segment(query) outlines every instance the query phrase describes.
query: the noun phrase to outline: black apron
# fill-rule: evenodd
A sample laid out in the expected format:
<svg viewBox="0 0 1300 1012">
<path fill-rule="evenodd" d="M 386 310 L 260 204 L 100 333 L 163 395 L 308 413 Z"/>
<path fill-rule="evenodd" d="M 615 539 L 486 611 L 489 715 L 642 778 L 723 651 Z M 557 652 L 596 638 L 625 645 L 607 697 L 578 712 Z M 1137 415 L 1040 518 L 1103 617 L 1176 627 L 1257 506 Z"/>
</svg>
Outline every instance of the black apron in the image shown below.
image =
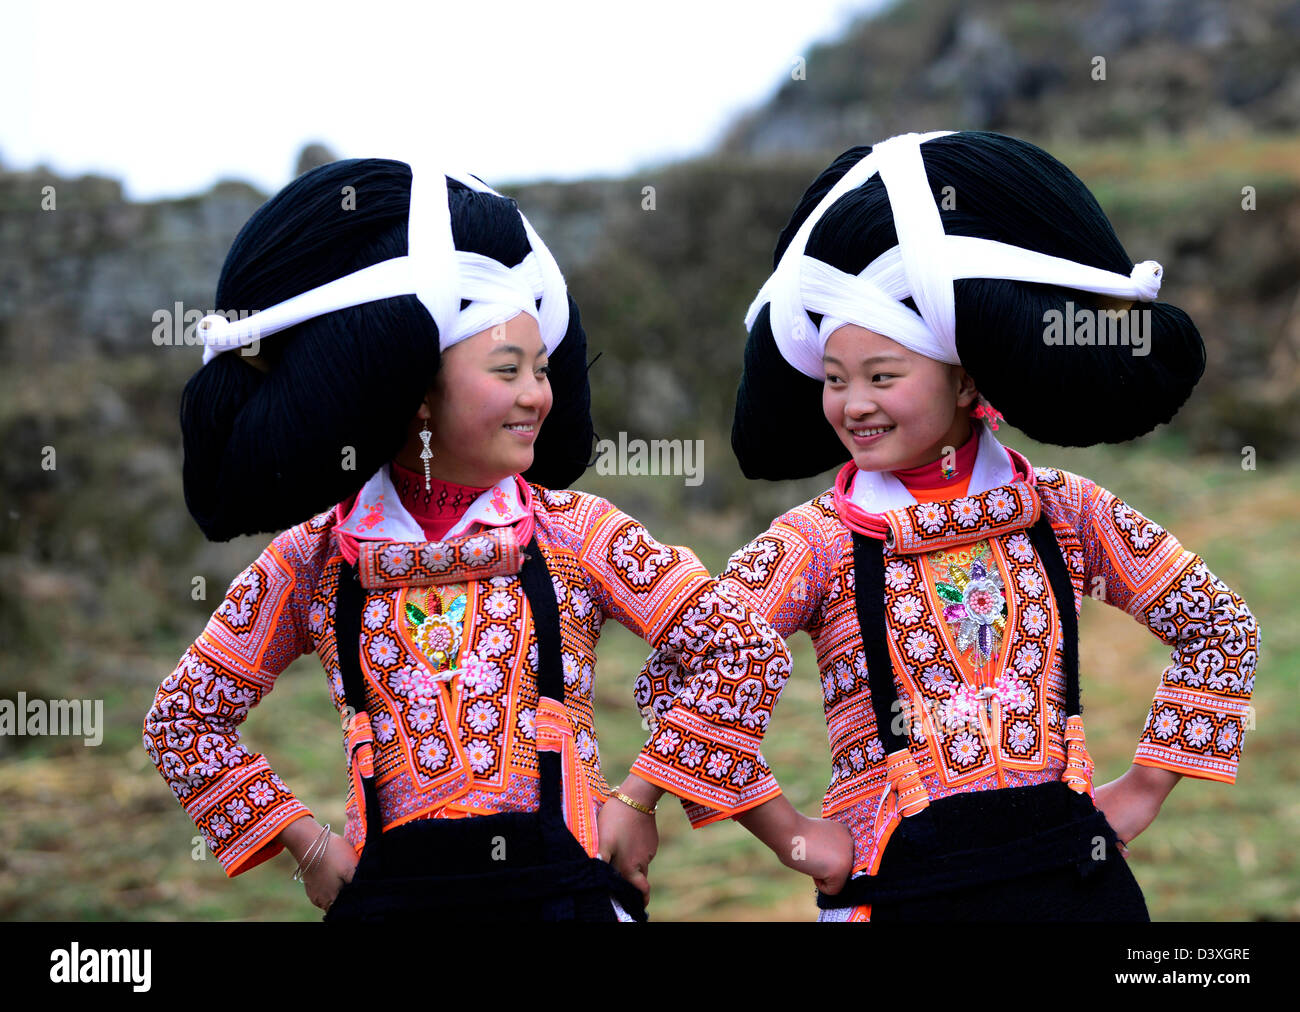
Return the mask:
<svg viewBox="0 0 1300 1012">
<path fill-rule="evenodd" d="M 962 792 L 932 801 L 919 812 L 902 818 L 888 841 L 876 874 L 852 877 L 835 897 L 818 892 L 818 907 L 828 909 L 871 904 L 871 921 L 1112 920 L 1149 921 L 1143 896 L 1118 847 L 1117 835 L 1090 798 L 1059 780 L 1030 786 Z M 886 755 L 908 747 L 908 738 L 894 730 L 890 715 L 897 711 L 894 672 L 887 645 L 883 542 L 854 532 L 855 599 L 867 663 L 875 722 Z M 1062 626 L 1063 663 L 1066 679 L 1065 714 L 1079 714 L 1078 628 L 1071 582 L 1059 544 L 1044 512 L 1026 532 L 1045 567 Z"/>
<path fill-rule="evenodd" d="M 427 923 L 431 916 L 466 921 L 616 920 L 611 895 L 635 920 L 646 920 L 641 894 L 606 862 L 589 856 L 567 827 L 563 815 L 561 753 L 539 750 L 539 809 L 451 819 L 417 819 L 383 832 L 375 778 L 362 776 L 367 831 L 365 845 L 351 881 L 344 884 L 323 918 L 325 922 Z M 519 576 L 531 609 L 538 640 L 538 694 L 563 704 L 565 690 L 562 673 L 559 617 L 551 577 L 541 550 L 533 539 Z M 354 566 L 340 566 L 336 619 L 338 653 L 347 704 L 357 712 L 365 711 L 364 684 L 358 657 L 364 595 Z"/>
</svg>

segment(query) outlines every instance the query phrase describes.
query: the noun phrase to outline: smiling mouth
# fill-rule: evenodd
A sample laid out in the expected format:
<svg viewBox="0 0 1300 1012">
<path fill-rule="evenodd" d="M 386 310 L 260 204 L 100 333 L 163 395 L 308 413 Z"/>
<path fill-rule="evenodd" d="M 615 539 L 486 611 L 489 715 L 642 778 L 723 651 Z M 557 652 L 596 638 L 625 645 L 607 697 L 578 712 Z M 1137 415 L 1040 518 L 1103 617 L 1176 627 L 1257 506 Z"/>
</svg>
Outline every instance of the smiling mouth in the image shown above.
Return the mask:
<svg viewBox="0 0 1300 1012">
<path fill-rule="evenodd" d="M 529 423 L 513 423 L 504 425 L 503 428 L 513 432 L 524 434 L 532 433 L 536 431 L 536 423 L 531 422 Z"/>
<path fill-rule="evenodd" d="M 888 426 L 865 427 L 859 428 L 847 427 L 848 431 L 856 438 L 865 438 L 880 435 L 893 430 L 895 426 L 892 425 Z"/>
</svg>

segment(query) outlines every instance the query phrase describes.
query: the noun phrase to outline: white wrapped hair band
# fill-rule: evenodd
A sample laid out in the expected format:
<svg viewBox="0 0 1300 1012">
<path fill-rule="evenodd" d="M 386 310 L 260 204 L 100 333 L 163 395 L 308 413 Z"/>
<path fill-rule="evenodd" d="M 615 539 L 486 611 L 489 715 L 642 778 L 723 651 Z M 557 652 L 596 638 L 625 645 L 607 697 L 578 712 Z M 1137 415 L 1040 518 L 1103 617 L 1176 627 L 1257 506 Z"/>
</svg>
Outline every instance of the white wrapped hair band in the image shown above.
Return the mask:
<svg viewBox="0 0 1300 1012">
<path fill-rule="evenodd" d="M 778 348 L 790 364 L 812 378 L 822 379 L 825 342 L 833 331 L 849 322 L 881 334 L 926 357 L 957 365 L 953 280 L 969 278 L 1003 279 L 1048 284 L 1142 301 L 1154 301 L 1159 291 L 1163 270 L 1155 260 L 1140 263 L 1126 276 L 992 240 L 945 234 L 920 153 L 920 144 L 954 131 L 899 135 L 878 144 L 837 182 L 805 220 L 745 315 L 745 326 L 749 330 L 763 305 L 770 303 L 771 328 Z M 840 197 L 870 179 L 878 170 L 886 189 L 900 244 L 880 255 L 855 277 L 804 253 L 815 224 Z M 814 327 L 808 313 L 821 313 L 821 326 Z M 920 313 L 901 303 L 910 296 Z"/>
<path fill-rule="evenodd" d="M 547 352 L 553 352 L 568 330 L 569 316 L 566 284 L 553 256 L 521 211 L 519 215 L 532 250 L 516 267 L 508 268 L 491 258 L 454 248 L 446 179 L 450 177 L 479 192 L 500 195 L 471 175 L 412 167 L 407 255 L 374 264 L 239 320 L 230 320 L 218 314 L 205 316 L 196 329 L 204 343 L 203 364 L 225 351 L 241 347 L 320 315 L 377 300 L 415 294 L 438 325 L 440 350 L 525 312 L 536 318 Z M 462 299 L 472 303 L 461 311 Z"/>
</svg>

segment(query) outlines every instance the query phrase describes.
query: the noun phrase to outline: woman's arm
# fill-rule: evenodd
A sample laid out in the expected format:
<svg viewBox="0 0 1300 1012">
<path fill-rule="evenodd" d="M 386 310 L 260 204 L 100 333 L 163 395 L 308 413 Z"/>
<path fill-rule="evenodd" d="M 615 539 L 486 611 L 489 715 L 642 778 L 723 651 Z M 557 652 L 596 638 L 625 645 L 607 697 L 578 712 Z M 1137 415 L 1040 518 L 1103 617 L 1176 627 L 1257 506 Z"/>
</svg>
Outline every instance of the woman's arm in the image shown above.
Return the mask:
<svg viewBox="0 0 1300 1012">
<path fill-rule="evenodd" d="M 1173 535 L 1106 490 L 1087 479 L 1061 472 L 1058 479 L 1049 472 L 1048 495 L 1058 483 L 1080 507 L 1072 518 L 1084 555 L 1084 593 L 1128 612 L 1172 648 L 1171 662 L 1163 671 L 1130 769 L 1119 779 L 1096 788 L 1095 799 L 1126 843 L 1148 826 L 1174 785 L 1184 776 L 1234 783 L 1253 689 L 1259 639 L 1257 623 L 1241 597 L 1210 571 L 1201 558 L 1183 547 Z"/>
<path fill-rule="evenodd" d="M 257 560 L 236 577 L 202 633 L 185 652 L 175 670 L 161 684 L 143 726 L 143 746 L 229 876 L 238 875 L 278 854 L 286 845 L 281 833 L 312 816 L 278 777 L 262 755 L 250 752 L 240 741 L 238 727 L 293 659 L 313 649 L 305 614 L 310 595 L 304 554 L 318 546 L 308 525 L 300 525 L 278 536 Z"/>
</svg>

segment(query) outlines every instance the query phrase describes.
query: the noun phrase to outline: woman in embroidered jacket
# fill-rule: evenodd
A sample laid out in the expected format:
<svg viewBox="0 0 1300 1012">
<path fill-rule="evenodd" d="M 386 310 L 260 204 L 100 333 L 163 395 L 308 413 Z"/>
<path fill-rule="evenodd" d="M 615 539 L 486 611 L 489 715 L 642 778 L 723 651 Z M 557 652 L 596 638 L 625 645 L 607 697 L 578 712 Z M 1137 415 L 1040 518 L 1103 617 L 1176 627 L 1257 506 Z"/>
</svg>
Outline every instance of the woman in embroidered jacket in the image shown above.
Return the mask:
<svg viewBox="0 0 1300 1012">
<path fill-rule="evenodd" d="M 604 619 L 614 617 L 711 685 L 727 687 L 743 673 L 778 687 L 789 673 L 786 645 L 734 590 L 711 579 L 692 551 L 656 542 L 639 523 L 598 497 L 565 489 L 586 467 L 592 442 L 585 336 L 554 259 L 515 205 L 475 180 L 374 158 L 331 163 L 300 177 L 255 214 L 233 244 L 218 287 L 217 305 L 272 307 L 242 320 L 204 319 L 204 364 L 187 385 L 182 404 L 186 504 L 210 540 L 286 528 L 234 581 L 204 630 L 160 687 L 144 724 L 144 747 L 230 877 L 289 849 L 299 861 L 310 901 L 327 910 L 353 875 L 379 820 L 386 842 L 421 820 L 459 820 L 539 809 L 539 762 L 548 752 L 561 755 L 563 819 L 581 862 L 600 854 L 647 897 L 646 871 L 656 844 L 652 818 L 633 810 L 649 785 L 630 777 L 621 807 L 638 819 L 607 820 L 612 790 L 601 773 L 592 713 L 595 646 Z M 326 832 L 262 757 L 241 745 L 237 728 L 294 657 L 318 653 L 342 719 L 350 782 L 345 833 Z M 803 820 L 812 844 L 799 867 L 833 890 L 850 872 L 848 834 L 834 821 Z M 563 688 L 538 699 L 548 642 L 523 576 L 542 561 L 544 594 L 555 594 Z M 361 587 L 358 643 L 364 705 L 351 708 L 340 599 L 354 568 Z M 763 780 L 756 739 L 705 718 L 696 729 L 701 748 L 748 752 L 743 787 Z M 758 823 L 793 811 L 773 789 L 728 810 Z M 603 910 L 577 906 L 578 916 L 627 918 L 626 905 L 604 901 Z M 522 562 L 529 541 L 543 559 Z M 458 917 L 483 911 L 461 902 Z M 338 198 L 350 186 L 355 206 Z"/>
<path fill-rule="evenodd" d="M 844 153 L 810 186 L 777 244 L 775 272 L 753 303 L 732 443 L 747 477 L 775 480 L 810 476 L 846 460 L 831 490 L 783 515 L 731 558 L 724 575 L 784 636 L 807 630 L 817 651 L 833 763 L 822 812 L 852 830 L 855 876 L 838 900 L 822 895 L 823 919 L 1147 919 L 1146 904 L 1121 855 L 1182 776 L 1233 783 L 1258 654 L 1258 626 L 1242 599 L 1160 526 L 1084 476 L 1031 464 L 992 433 L 1001 415 L 1040 441 L 1072 446 L 1135 438 L 1172 417 L 1204 370 L 1204 345 L 1185 313 L 1155 300 L 1162 269 L 1151 260 L 1134 266 L 1090 193 L 1066 167 L 1035 146 L 994 133 L 906 135 Z M 1128 772 L 1094 790 L 1078 707 L 1076 620 L 1085 594 L 1126 610 L 1172 648 Z M 713 793 L 712 803 L 686 805 L 693 825 L 705 825 L 770 786 L 770 777 L 740 785 L 697 764 L 684 742 L 694 722 L 717 719 L 715 697 L 701 697 L 670 656 L 652 654 L 638 684 L 638 699 L 661 717 L 634 771 L 679 795 Z M 1062 314 L 1099 319 L 1095 341 L 1061 341 Z M 1147 323 L 1120 344 L 1102 338 L 1104 322 Z M 757 692 L 744 711 L 761 728 L 764 701 Z M 1135 303 L 1150 316 L 1108 314 Z M 754 760 L 736 749 L 730 768 Z"/>
</svg>

